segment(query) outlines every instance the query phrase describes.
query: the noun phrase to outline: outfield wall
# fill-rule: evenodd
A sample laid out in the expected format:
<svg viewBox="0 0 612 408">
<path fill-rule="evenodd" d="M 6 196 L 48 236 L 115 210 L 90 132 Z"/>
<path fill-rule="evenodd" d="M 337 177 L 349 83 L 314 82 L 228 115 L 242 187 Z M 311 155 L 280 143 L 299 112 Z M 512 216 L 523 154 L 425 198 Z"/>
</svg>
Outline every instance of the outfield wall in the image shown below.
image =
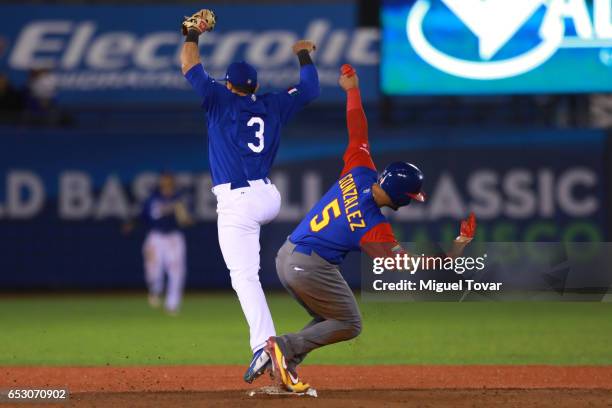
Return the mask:
<svg viewBox="0 0 612 408">
<path fill-rule="evenodd" d="M 0 234 L 2 241 L 0 264 L 0 289 L 63 288 L 105 289 L 142 287 L 141 246 L 144 230 L 127 237 L 119 232 L 122 222 L 136 213 L 159 171 L 167 169 L 177 172 L 180 184 L 188 191 L 197 223 L 188 233 L 189 288 L 229 288 L 229 280 L 218 248 L 215 220 L 215 201 L 212 193 L 203 136 L 194 134 L 108 134 L 76 131 L 23 131 L 3 129 L 0 162 Z M 424 205 L 416 204 L 391 215 L 400 241 L 427 240 L 449 240 L 456 236 L 459 220 L 472 209 L 479 216 L 480 227 L 478 238 L 487 241 L 507 241 L 608 240 L 609 179 L 606 168 L 606 135 L 599 131 L 521 131 L 413 130 L 409 138 L 402 130 L 371 128 L 374 155 L 379 166 L 394 160 L 407 160 L 418 164 L 426 174 L 425 189 L 431 199 Z M 278 219 L 262 231 L 262 280 L 267 288 L 279 286 L 273 267 L 275 252 L 312 204 L 336 178 L 340 170 L 344 141 L 336 132 L 323 132 L 316 137 L 304 137 L 300 129 L 289 129 L 282 144 L 275 171 L 271 177 L 283 194 L 283 206 Z M 358 257 L 352 257 L 344 271 L 351 285 L 359 286 Z"/>
</svg>

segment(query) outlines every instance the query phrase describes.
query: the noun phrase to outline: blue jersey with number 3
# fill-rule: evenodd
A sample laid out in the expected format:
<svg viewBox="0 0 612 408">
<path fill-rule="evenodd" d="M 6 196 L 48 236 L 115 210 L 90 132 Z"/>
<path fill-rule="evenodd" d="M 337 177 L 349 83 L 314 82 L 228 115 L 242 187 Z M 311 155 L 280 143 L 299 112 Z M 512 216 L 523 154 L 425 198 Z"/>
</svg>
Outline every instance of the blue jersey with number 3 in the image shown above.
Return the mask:
<svg viewBox="0 0 612 408">
<path fill-rule="evenodd" d="M 248 185 L 247 181 L 267 178 L 279 147 L 281 127 L 298 111 L 319 95 L 319 87 L 317 73 L 312 63 L 304 66 L 300 70 L 301 83 L 285 92 L 242 96 L 230 92 L 227 88 L 210 77 L 203 68 L 201 64 L 197 64 L 184 75 L 193 88 L 202 97 L 202 106 L 208 115 L 208 149 L 213 185 L 231 183 L 234 188 Z"/>
</svg>

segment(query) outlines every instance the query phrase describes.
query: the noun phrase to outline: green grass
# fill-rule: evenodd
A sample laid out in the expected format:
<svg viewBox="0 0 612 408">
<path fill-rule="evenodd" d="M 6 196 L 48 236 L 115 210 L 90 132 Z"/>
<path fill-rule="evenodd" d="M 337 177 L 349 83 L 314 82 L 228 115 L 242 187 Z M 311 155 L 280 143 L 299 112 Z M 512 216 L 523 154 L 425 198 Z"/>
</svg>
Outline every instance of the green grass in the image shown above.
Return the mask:
<svg viewBox="0 0 612 408">
<path fill-rule="evenodd" d="M 307 363 L 330 364 L 557 364 L 568 365 L 589 364 L 612 365 L 612 304 L 604 303 L 361 303 L 365 330 L 356 340 L 331 346 L 316 351 L 308 358 Z M 0 301 L 0 365 L 44 365 L 245 364 L 250 358 L 246 325 L 237 301 L 232 294 L 198 294 L 187 296 L 181 316 L 173 318 L 148 308 L 144 297 L 135 295 L 3 297 Z M 277 294 L 269 296 L 270 306 L 279 332 L 296 331 L 308 320 L 306 313 L 289 297 Z"/>
</svg>

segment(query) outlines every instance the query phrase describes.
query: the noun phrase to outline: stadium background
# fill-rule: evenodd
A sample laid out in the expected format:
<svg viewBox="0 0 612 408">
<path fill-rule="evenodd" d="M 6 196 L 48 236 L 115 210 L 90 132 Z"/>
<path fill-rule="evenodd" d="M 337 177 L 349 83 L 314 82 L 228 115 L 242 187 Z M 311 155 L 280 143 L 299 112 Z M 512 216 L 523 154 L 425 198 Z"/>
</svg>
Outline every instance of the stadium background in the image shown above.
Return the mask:
<svg viewBox="0 0 612 408">
<path fill-rule="evenodd" d="M 204 119 L 196 98 L 180 75 L 177 54 L 181 41 L 173 16 L 187 15 L 196 3 L 175 5 L 135 2 L 117 7 L 104 1 L 90 6 L 79 2 L 41 3 L 1 5 L 0 68 L 15 89 L 27 95 L 20 108 L 4 103 L 0 168 L 4 177 L 0 194 L 0 231 L 6 256 L 0 257 L 0 288 L 5 290 L 52 289 L 134 289 L 142 287 L 140 246 L 144 232 L 128 238 L 120 234 L 120 224 L 135 213 L 157 173 L 164 170 L 175 171 L 189 194 L 198 225 L 188 231 L 189 289 L 230 288 L 216 239 L 214 195 L 210 192 Z M 336 84 L 339 66 L 347 61 L 359 70 L 376 161 L 380 166 L 391 160 L 407 160 L 421 165 L 427 177 L 425 188 L 432 200 L 423 207 L 409 207 L 392 216 L 402 241 L 451 239 L 459 220 L 470 210 L 476 210 L 480 223 L 479 240 L 496 241 L 608 240 L 609 230 L 608 114 L 605 95 L 565 94 L 393 97 L 379 91 L 381 40 L 378 3 L 366 2 L 277 2 L 212 4 L 220 19 L 217 31 L 204 36 L 202 49 L 204 65 L 219 78 L 230 61 L 246 59 L 257 66 L 264 90 L 287 88 L 297 77 L 297 65 L 288 45 L 301 37 L 313 38 L 317 44 L 316 60 L 322 82 L 322 97 L 286 128 L 273 178 L 285 196 L 280 217 L 263 231 L 262 280 L 267 288 L 279 288 L 273 267 L 274 253 L 310 206 L 336 177 L 346 137 L 342 94 Z M 358 268 L 354 258 L 345 270 L 351 285 L 359 286 Z M 48 104 L 36 103 L 38 93 Z M 41 68 L 43 80 L 34 71 Z M 410 80 L 409 66 L 404 75 Z"/>
</svg>

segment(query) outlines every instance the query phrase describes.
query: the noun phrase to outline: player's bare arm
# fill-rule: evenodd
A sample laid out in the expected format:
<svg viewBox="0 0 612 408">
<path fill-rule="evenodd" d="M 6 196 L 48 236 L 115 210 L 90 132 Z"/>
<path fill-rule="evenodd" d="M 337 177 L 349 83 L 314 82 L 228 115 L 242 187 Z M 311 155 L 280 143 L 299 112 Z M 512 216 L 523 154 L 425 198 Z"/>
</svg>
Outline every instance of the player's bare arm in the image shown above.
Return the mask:
<svg viewBox="0 0 612 408">
<path fill-rule="evenodd" d="M 182 33 L 185 37 L 185 41 L 181 53 L 181 65 L 182 73 L 185 74 L 194 66 L 200 63 L 200 53 L 198 43 L 199 37 L 203 32 L 213 30 L 216 24 L 216 18 L 214 12 L 206 9 L 202 9 L 189 17 L 186 17 L 181 26 Z"/>
</svg>

